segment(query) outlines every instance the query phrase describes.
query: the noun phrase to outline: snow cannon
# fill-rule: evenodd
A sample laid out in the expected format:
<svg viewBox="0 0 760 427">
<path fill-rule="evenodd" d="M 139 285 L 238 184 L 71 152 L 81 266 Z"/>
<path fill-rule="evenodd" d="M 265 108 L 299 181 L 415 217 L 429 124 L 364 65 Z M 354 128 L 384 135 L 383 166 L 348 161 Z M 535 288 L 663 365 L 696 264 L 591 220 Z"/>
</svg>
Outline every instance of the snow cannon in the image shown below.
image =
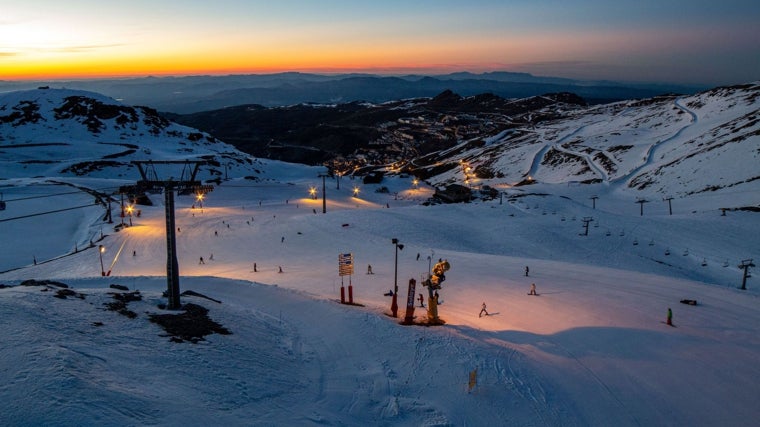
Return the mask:
<svg viewBox="0 0 760 427">
<path fill-rule="evenodd" d="M 450 265 L 448 261 L 439 259 L 439 262 L 435 264 L 432 270 L 432 274 L 430 278 L 426 281 L 425 285 L 430 287 L 432 289 L 436 289 L 436 290 L 441 288 L 441 284 L 445 279 L 445 272 L 450 269 Z"/>
</svg>

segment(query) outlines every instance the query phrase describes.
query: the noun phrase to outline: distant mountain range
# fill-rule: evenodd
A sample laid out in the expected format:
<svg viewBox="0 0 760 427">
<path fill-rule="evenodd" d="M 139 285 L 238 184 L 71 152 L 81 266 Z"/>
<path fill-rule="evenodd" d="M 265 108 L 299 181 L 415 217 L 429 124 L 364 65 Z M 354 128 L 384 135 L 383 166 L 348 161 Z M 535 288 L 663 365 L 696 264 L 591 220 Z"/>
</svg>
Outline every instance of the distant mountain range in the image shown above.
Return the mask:
<svg viewBox="0 0 760 427">
<path fill-rule="evenodd" d="M 130 105 L 145 105 L 160 111 L 185 114 L 247 104 L 256 104 L 269 107 L 292 105 L 302 103 L 347 103 L 357 101 L 377 103 L 409 98 L 432 97 L 446 90 L 466 96 L 488 93 L 504 98 L 522 98 L 549 93 L 570 92 L 582 97 L 589 103 L 605 103 L 622 100 L 646 98 L 667 93 L 690 94 L 708 88 L 693 86 L 657 84 L 639 84 L 605 81 L 586 81 L 549 77 L 540 77 L 525 73 L 497 72 L 477 74 L 465 72 L 430 76 L 421 75 L 385 76 L 366 74 L 349 74 L 327 75 L 290 72 L 289 73 L 217 76 L 153 77 L 121 79 L 23 82 L 0 82 L 0 91 L 31 89 L 41 86 L 86 90 L 100 93 Z"/>
</svg>

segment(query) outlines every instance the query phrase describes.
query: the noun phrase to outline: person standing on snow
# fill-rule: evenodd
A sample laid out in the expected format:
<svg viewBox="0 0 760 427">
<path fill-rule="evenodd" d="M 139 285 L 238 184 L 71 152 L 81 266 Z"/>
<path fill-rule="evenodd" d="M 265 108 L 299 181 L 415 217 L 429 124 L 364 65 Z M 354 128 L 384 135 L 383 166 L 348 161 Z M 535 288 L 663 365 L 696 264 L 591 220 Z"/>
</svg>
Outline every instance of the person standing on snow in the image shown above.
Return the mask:
<svg viewBox="0 0 760 427">
<path fill-rule="evenodd" d="M 201 256 L 199 260 L 199 265 L 201 264 L 205 264 L 203 257 Z"/>
<path fill-rule="evenodd" d="M 529 268 L 527 265 L 525 268 L 525 277 L 528 277 L 529 275 Z"/>
<path fill-rule="evenodd" d="M 424 309 L 424 298 L 422 293 L 420 293 L 418 299 L 420 303 L 420 307 L 423 307 Z"/>
<path fill-rule="evenodd" d="M 530 290 L 529 295 L 537 295 L 536 291 L 536 287 L 535 283 L 532 283 L 531 286 Z"/>
<path fill-rule="evenodd" d="M 671 308 L 668 308 L 667 315 L 667 325 L 669 325 L 673 326 L 672 321 L 672 312 Z"/>
<path fill-rule="evenodd" d="M 489 314 L 486 309 L 486 304 L 484 301 L 482 304 L 481 312 L 480 310 L 479 317 L 481 317 L 484 312 L 487 317 Z"/>
</svg>

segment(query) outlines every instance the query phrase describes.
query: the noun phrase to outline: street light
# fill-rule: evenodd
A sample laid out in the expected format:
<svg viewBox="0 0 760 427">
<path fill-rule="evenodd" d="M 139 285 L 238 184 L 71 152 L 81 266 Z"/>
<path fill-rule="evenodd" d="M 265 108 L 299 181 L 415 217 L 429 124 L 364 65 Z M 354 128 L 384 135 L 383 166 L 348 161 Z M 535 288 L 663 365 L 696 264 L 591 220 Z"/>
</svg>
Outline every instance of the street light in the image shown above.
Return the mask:
<svg viewBox="0 0 760 427">
<path fill-rule="evenodd" d="M 396 237 L 391 240 L 395 247 L 395 255 L 394 278 L 394 292 L 392 297 L 392 301 L 391 310 L 393 317 L 397 317 L 398 305 L 397 301 L 398 287 L 397 281 L 398 269 L 398 251 L 404 249 L 404 245 L 399 243 L 399 241 Z"/>
<path fill-rule="evenodd" d="M 132 205 L 128 205 L 126 209 L 127 213 L 129 217 L 129 225 L 132 226 L 132 215 L 134 208 L 134 206 Z"/>
<path fill-rule="evenodd" d="M 416 178 L 414 178 L 412 182 L 413 186 L 414 189 L 418 189 L 419 180 Z"/>
<path fill-rule="evenodd" d="M 203 205 L 202 205 L 204 197 L 204 194 L 202 193 L 197 193 L 196 196 L 196 200 L 199 204 L 199 208 L 202 209 L 203 209 Z"/>
<path fill-rule="evenodd" d="M 353 192 L 353 197 L 358 197 L 359 191 L 360 191 L 359 187 L 355 186 L 354 185 Z"/>
<path fill-rule="evenodd" d="M 316 193 L 316 187 L 312 186 L 309 189 L 310 198 L 315 199 L 317 198 Z"/>
<path fill-rule="evenodd" d="M 99 245 L 99 255 L 100 259 L 101 271 L 102 276 L 105 276 L 105 273 L 104 268 L 102 255 L 105 251 L 105 247 L 103 245 Z"/>
</svg>

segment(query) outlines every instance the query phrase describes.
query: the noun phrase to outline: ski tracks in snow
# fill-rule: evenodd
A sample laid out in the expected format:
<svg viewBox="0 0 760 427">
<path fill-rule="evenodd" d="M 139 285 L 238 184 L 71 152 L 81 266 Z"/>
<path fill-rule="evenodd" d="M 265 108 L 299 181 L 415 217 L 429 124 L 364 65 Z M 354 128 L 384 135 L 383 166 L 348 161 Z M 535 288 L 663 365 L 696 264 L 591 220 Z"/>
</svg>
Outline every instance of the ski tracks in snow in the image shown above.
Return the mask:
<svg viewBox="0 0 760 427">
<path fill-rule="evenodd" d="M 570 154 L 583 158 L 591 169 L 605 180 L 607 179 L 607 175 L 593 160 L 588 154 L 566 149 L 562 145 L 564 142 L 573 137 L 589 126 L 601 122 L 599 121 L 582 125 L 571 132 L 565 135 L 555 142 L 551 143 L 544 142 L 544 147 L 536 153 L 532 161 L 528 175 L 532 177 L 536 175 L 547 152 L 551 149 Z"/>
<path fill-rule="evenodd" d="M 685 130 L 698 122 L 697 114 L 680 104 L 681 98 L 678 98 L 673 101 L 673 105 L 682 111 L 690 115 L 690 121 L 686 124 L 677 130 L 674 134 L 667 138 L 650 145 L 645 155 L 643 163 L 636 167 L 626 174 L 612 180 L 610 182 L 618 183 L 620 184 L 630 182 L 630 180 L 641 172 L 644 168 L 651 166 L 654 162 L 656 152 L 665 144 L 679 137 L 682 133 Z"/>
</svg>

